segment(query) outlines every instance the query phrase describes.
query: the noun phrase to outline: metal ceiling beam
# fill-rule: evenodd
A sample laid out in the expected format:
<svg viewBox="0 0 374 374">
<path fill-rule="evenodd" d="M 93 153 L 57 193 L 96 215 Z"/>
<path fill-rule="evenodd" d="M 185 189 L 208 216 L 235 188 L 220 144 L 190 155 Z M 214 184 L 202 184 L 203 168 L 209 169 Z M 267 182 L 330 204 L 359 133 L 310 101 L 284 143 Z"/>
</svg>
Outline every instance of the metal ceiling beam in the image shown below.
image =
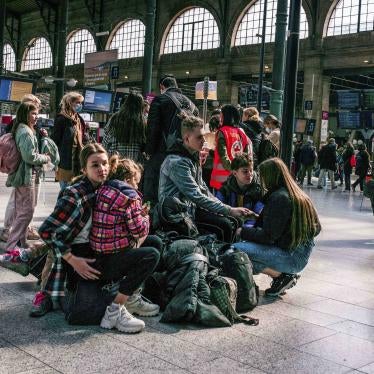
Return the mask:
<svg viewBox="0 0 374 374">
<path fill-rule="evenodd" d="M 57 9 L 56 4 L 54 4 L 48 1 L 44 0 L 35 0 L 35 2 L 38 8 L 43 21 L 49 35 L 50 36 L 54 31 L 56 23 L 57 11 Z M 52 37 L 51 40 L 53 40 Z"/>
</svg>

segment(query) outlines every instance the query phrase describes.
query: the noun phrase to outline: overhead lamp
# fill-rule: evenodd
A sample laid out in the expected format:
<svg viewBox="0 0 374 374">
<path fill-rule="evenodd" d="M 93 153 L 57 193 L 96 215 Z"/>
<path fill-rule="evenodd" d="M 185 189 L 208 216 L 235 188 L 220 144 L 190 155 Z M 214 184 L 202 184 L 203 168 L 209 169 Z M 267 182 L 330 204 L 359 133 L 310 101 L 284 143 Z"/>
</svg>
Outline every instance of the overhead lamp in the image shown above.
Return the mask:
<svg viewBox="0 0 374 374">
<path fill-rule="evenodd" d="M 78 81 L 76 79 L 72 78 L 71 78 L 66 81 L 66 85 L 69 87 L 75 87 Z"/>
<path fill-rule="evenodd" d="M 366 63 L 369 63 L 369 60 L 365 60 L 362 62 Z"/>
<path fill-rule="evenodd" d="M 188 75 L 190 74 L 190 71 L 186 71 L 185 74 Z"/>
<path fill-rule="evenodd" d="M 48 76 L 44 77 L 44 80 L 46 84 L 53 84 L 55 79 L 55 78 L 51 76 Z"/>
</svg>

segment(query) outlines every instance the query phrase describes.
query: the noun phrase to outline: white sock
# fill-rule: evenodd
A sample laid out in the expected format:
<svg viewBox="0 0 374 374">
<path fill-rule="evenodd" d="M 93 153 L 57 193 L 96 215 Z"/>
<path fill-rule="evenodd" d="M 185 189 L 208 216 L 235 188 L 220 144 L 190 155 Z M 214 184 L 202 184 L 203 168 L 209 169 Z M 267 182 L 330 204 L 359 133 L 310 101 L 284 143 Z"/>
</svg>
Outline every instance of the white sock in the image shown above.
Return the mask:
<svg viewBox="0 0 374 374">
<path fill-rule="evenodd" d="M 120 309 L 121 305 L 122 304 L 119 304 L 112 302 L 110 306 L 109 307 L 109 311 L 113 312 L 119 309 Z"/>
</svg>

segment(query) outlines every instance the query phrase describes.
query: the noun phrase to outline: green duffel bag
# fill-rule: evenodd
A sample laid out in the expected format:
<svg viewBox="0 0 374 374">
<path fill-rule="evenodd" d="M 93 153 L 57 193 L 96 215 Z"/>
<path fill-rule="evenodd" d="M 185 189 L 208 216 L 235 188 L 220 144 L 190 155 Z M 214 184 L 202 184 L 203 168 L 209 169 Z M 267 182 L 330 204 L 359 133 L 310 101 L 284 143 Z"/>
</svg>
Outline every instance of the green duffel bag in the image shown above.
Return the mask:
<svg viewBox="0 0 374 374">
<path fill-rule="evenodd" d="M 230 278 L 217 275 L 218 271 L 214 270 L 208 274 L 207 279 L 210 289 L 210 298 L 212 303 L 217 306 L 220 311 L 224 314 L 231 324 L 238 323 L 244 323 L 250 325 L 255 326 L 259 324 L 259 320 L 245 315 L 240 315 L 236 312 L 235 308 L 237 299 L 237 285 L 235 280 Z"/>
<path fill-rule="evenodd" d="M 239 313 L 250 311 L 256 307 L 258 303 L 259 290 L 253 278 L 253 269 L 252 264 L 246 253 L 231 248 L 219 257 L 220 266 L 223 271 L 223 275 L 233 279 L 236 281 L 238 290 L 236 305 L 236 311 Z"/>
</svg>

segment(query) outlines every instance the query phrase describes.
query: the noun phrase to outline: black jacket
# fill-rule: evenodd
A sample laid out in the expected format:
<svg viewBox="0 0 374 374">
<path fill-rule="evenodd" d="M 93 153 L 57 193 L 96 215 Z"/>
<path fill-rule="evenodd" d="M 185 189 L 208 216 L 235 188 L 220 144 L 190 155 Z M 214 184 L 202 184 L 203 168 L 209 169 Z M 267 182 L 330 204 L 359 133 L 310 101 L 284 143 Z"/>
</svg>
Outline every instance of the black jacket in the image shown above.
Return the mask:
<svg viewBox="0 0 374 374">
<path fill-rule="evenodd" d="M 206 278 L 208 270 L 208 261 L 207 254 L 203 247 L 195 240 L 181 239 L 173 242 L 165 253 L 163 257 L 167 272 L 167 281 L 166 292 L 168 296 L 168 302 L 160 322 L 195 322 L 214 327 L 231 326 L 227 319 L 216 306 L 211 304 L 210 297 L 210 289 L 207 283 Z"/>
<path fill-rule="evenodd" d="M 364 177 L 367 175 L 368 170 L 370 166 L 369 155 L 367 151 L 365 150 L 360 150 L 356 155 L 356 161 L 355 174 L 359 176 Z"/>
<path fill-rule="evenodd" d="M 254 154 L 257 155 L 258 153 L 260 144 L 262 139 L 261 134 L 263 131 L 263 125 L 261 121 L 257 121 L 250 120 L 242 122 L 241 127 L 252 142 L 253 150 Z"/>
<path fill-rule="evenodd" d="M 354 154 L 354 149 L 351 147 L 347 147 L 344 151 L 342 155 L 343 163 L 344 161 L 344 169 L 347 170 L 352 170 L 351 161 L 351 159 Z"/>
<path fill-rule="evenodd" d="M 57 146 L 59 151 L 60 159 L 59 167 L 66 170 L 72 170 L 73 164 L 72 159 L 73 147 L 74 135 L 76 131 L 71 120 L 61 114 L 58 114 L 54 122 L 51 134 L 51 139 L 55 142 Z M 87 143 L 89 139 L 88 129 L 82 117 L 78 114 L 81 124 L 83 132 L 83 145 Z"/>
<path fill-rule="evenodd" d="M 315 149 L 312 145 L 308 144 L 306 144 L 302 146 L 300 152 L 300 161 L 302 165 L 308 166 L 313 165 L 316 159 L 316 154 Z"/>
<path fill-rule="evenodd" d="M 197 116 L 199 112 L 195 105 L 184 95 L 181 92 L 178 88 L 170 88 L 164 93 L 158 96 L 152 101 L 148 115 L 147 130 L 147 137 L 145 151 L 147 154 L 152 155 L 165 151 L 165 146 L 162 134 L 167 134 L 170 125 L 177 111 L 176 105 L 168 95 L 170 94 L 175 95 L 178 101 L 182 103 L 184 108 L 188 107 L 192 109 L 193 114 Z"/>
<path fill-rule="evenodd" d="M 335 171 L 336 169 L 336 164 L 337 160 L 336 155 L 336 145 L 334 144 L 327 144 L 322 147 L 318 154 L 318 161 L 321 169 L 325 169 Z"/>
<path fill-rule="evenodd" d="M 265 205 L 254 227 L 250 228 L 243 227 L 241 235 L 242 239 L 262 244 L 269 244 L 277 246 L 283 249 L 290 249 L 290 246 L 292 239 L 290 228 L 292 213 L 292 201 L 286 189 L 282 187 L 275 191 L 267 194 L 264 198 Z"/>
</svg>

